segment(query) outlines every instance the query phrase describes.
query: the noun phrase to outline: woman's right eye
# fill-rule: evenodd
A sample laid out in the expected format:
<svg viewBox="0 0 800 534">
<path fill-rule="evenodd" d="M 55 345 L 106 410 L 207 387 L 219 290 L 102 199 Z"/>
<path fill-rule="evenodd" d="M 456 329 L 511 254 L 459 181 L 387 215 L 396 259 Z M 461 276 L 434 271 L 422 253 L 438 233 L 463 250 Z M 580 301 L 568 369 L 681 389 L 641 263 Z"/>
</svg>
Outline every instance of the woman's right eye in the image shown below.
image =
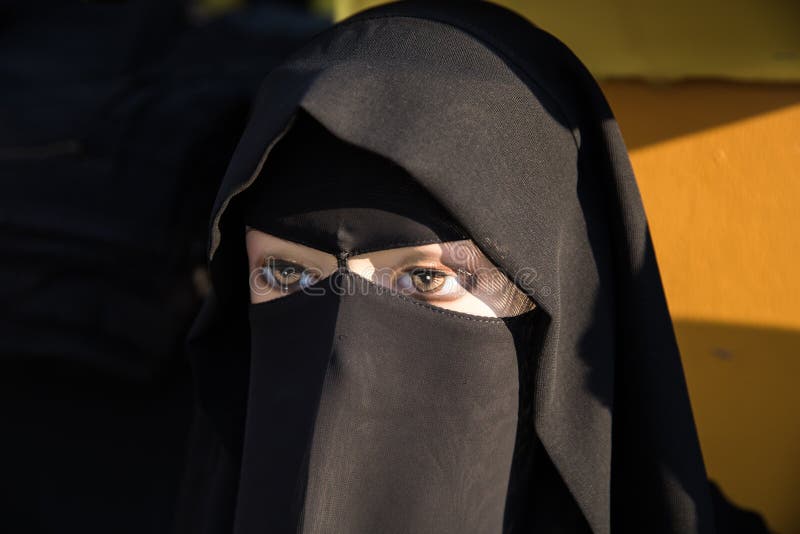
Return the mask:
<svg viewBox="0 0 800 534">
<path fill-rule="evenodd" d="M 285 291 L 289 291 L 294 289 L 308 287 L 320 279 L 319 273 L 302 265 L 289 261 L 272 258 L 267 258 L 264 264 L 261 268 L 261 275 L 266 283 L 271 287 Z"/>
</svg>

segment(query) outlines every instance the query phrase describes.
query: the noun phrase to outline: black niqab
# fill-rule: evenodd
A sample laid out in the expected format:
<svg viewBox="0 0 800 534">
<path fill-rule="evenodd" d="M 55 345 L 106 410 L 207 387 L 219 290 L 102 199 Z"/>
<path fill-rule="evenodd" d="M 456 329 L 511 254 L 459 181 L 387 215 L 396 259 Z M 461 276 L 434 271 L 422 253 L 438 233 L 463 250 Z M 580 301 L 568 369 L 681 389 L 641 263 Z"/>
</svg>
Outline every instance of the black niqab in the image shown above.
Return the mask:
<svg viewBox="0 0 800 534">
<path fill-rule="evenodd" d="M 533 488 L 526 504 L 532 523 L 525 532 L 714 532 L 707 483 L 678 353 L 638 190 L 617 125 L 595 81 L 562 43 L 515 15 L 490 3 L 404 2 L 365 11 L 321 34 L 269 76 L 220 190 L 211 227 L 210 262 L 215 291 L 197 325 L 193 345 L 199 397 L 197 490 L 204 500 L 194 519 L 212 532 L 270 530 L 270 526 L 237 515 L 237 494 L 258 469 L 248 455 L 257 393 L 249 389 L 251 352 L 246 302 L 248 289 L 234 284 L 246 270 L 239 197 L 256 179 L 301 107 L 339 138 L 395 162 L 404 169 L 453 216 L 489 258 L 535 300 L 543 321 L 528 388 L 538 449 L 532 454 Z M 453 523 L 453 531 L 470 529 Z M 288 487 L 270 491 L 296 491 Z"/>
<path fill-rule="evenodd" d="M 276 147 L 256 183 L 246 194 L 244 222 L 250 227 L 330 253 L 339 259 L 339 270 L 303 292 L 250 305 L 251 361 L 247 420 L 234 532 L 260 532 L 264 524 L 280 532 L 503 532 L 504 516 L 516 527 L 524 517 L 512 498 L 506 511 L 510 483 L 515 496 L 526 488 L 530 477 L 518 467 L 510 479 L 514 451 L 527 449 L 533 422 L 523 423 L 517 448 L 518 411 L 529 414 L 531 401 L 519 397 L 519 376 L 529 370 L 532 351 L 533 311 L 506 318 L 481 317 L 444 309 L 378 285 L 349 270 L 348 258 L 353 254 L 461 239 L 466 237 L 439 205 L 401 168 L 378 156 L 338 140 L 302 112 L 289 133 Z M 321 159 L 304 157 L 309 145 Z"/>
</svg>

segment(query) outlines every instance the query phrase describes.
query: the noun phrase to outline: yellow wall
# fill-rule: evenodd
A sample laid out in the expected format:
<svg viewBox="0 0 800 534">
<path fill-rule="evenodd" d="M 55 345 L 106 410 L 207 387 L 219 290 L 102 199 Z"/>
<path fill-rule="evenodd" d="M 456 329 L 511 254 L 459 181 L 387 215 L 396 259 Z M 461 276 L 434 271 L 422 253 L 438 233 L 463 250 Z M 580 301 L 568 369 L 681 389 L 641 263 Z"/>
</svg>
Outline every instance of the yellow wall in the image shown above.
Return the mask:
<svg viewBox="0 0 800 534">
<path fill-rule="evenodd" d="M 558 36 L 600 77 L 618 77 L 679 78 L 693 76 L 723 76 L 727 78 L 800 81 L 800 3 L 796 0 L 605 0 L 494 0 L 499 4 L 509 7 L 526 16 L 540 27 Z M 384 3 L 379 0 L 328 0 L 337 20 L 366 7 Z"/>
<path fill-rule="evenodd" d="M 728 82 L 686 82 L 669 85 L 655 85 L 632 81 L 615 81 L 602 84 L 631 150 L 631 158 L 643 197 L 682 356 L 709 474 L 735 503 L 760 511 L 778 533 L 800 532 L 800 287 L 800 85 L 737 84 Z"/>
<path fill-rule="evenodd" d="M 762 512 L 772 529 L 783 534 L 800 533 L 800 368 L 800 84 L 691 81 L 664 83 L 618 80 L 601 83 L 625 135 L 645 205 L 680 348 L 709 475 L 736 504 Z M 694 75 L 787 80 L 800 80 L 800 3 L 782 0 L 694 3 L 684 0 L 656 4 L 618 0 L 609 4 L 575 0 L 560 2 L 502 0 L 567 42 L 597 76 L 620 74 L 662 78 Z M 378 1 L 337 0 L 334 4 L 337 19 Z"/>
</svg>

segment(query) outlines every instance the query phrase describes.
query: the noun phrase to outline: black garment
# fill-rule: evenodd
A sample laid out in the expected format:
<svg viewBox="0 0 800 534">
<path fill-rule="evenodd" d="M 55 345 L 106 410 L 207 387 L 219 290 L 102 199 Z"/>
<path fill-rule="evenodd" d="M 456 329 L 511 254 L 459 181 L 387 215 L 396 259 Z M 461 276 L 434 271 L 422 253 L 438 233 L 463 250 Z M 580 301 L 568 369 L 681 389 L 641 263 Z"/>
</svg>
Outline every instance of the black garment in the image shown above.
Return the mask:
<svg viewBox="0 0 800 534">
<path fill-rule="evenodd" d="M 296 9 L 262 6 L 196 26 L 188 18 L 184 1 L 132 0 L 124 2 L 2 2 L 0 59 L 0 428 L 0 531 L 20 533 L 162 533 L 170 530 L 185 462 L 186 443 L 193 410 L 191 382 L 184 349 L 184 337 L 201 302 L 193 277 L 204 264 L 207 215 L 258 85 L 270 68 L 324 23 Z"/>
<path fill-rule="evenodd" d="M 507 319 L 482 318 L 445 311 L 385 292 L 351 273 L 337 273 L 337 286 L 343 288 L 342 296 L 329 291 L 319 296 L 301 292 L 250 307 L 251 355 L 249 409 L 234 533 L 262 533 L 266 524 L 276 532 L 294 532 L 302 519 L 301 532 L 502 532 L 517 425 L 518 372 L 517 345 L 524 348 L 518 355 L 524 361 L 529 357 L 531 317 L 527 314 Z"/>
<path fill-rule="evenodd" d="M 556 39 L 506 10 L 484 2 L 425 2 L 395 3 L 359 14 L 317 37 L 267 78 L 249 125 L 237 149 L 214 207 L 209 254 L 214 293 L 194 331 L 193 354 L 202 419 L 197 427 L 206 449 L 197 466 L 199 524 L 211 532 L 271 530 L 256 517 L 237 514 L 236 497 L 256 468 L 247 452 L 252 436 L 262 432 L 246 414 L 258 409 L 259 392 L 249 389 L 257 359 L 248 341 L 247 287 L 240 282 L 246 269 L 238 194 L 252 184 L 300 107 L 340 138 L 399 164 L 446 209 L 494 262 L 537 302 L 543 321 L 529 386 L 538 445 L 532 456 L 534 486 L 526 507 L 531 519 L 527 532 L 590 532 L 707 533 L 714 530 L 708 487 L 677 349 L 639 194 L 620 133 L 599 88 L 580 62 Z M 263 507 L 275 493 L 295 491 L 296 487 L 263 488 Z"/>
</svg>

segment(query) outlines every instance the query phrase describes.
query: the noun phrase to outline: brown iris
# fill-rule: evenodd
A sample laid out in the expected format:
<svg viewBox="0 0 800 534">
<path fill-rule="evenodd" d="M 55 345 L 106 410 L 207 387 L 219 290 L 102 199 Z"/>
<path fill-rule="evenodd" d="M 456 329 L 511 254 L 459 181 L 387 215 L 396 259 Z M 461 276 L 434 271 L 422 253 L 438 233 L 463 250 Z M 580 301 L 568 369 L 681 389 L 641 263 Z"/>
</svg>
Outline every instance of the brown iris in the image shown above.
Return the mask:
<svg viewBox="0 0 800 534">
<path fill-rule="evenodd" d="M 298 283 L 302 280 L 305 269 L 302 265 L 282 260 L 271 258 L 267 260 L 262 272 L 269 283 L 273 285 L 286 289 L 291 287 Z"/>
<path fill-rule="evenodd" d="M 412 270 L 409 274 L 412 284 L 416 290 L 422 293 L 428 293 L 437 291 L 444 285 L 448 277 L 447 273 L 432 269 L 417 268 Z"/>
</svg>

